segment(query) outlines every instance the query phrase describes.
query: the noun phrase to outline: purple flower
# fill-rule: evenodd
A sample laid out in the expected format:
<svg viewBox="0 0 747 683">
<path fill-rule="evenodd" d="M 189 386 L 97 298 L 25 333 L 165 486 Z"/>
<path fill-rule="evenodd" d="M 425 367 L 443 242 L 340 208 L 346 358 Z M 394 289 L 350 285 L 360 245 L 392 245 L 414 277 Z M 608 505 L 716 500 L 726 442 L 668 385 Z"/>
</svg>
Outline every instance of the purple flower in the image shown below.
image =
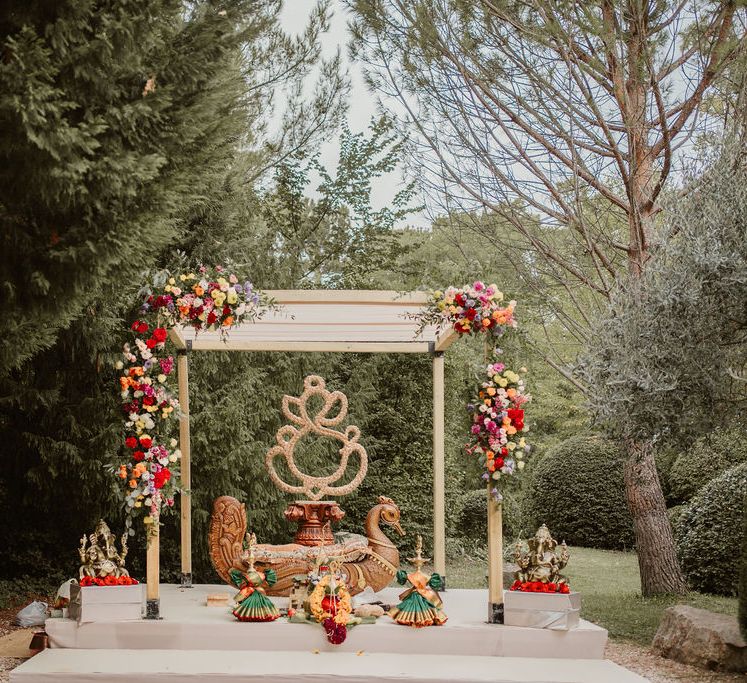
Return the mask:
<svg viewBox="0 0 747 683">
<path fill-rule="evenodd" d="M 489 474 L 486 472 L 485 471 L 482 475 L 482 479 L 487 481 L 488 479 L 489 481 Z"/>
<path fill-rule="evenodd" d="M 466 409 L 469 412 L 474 412 L 475 408 L 474 404 L 467 404 Z"/>
<path fill-rule="evenodd" d="M 248 281 L 244 283 L 244 289 L 247 295 L 249 295 L 252 290 L 252 283 Z"/>
<path fill-rule="evenodd" d="M 243 291 L 242 287 L 240 284 L 236 284 L 235 283 L 234 288 L 237 293 L 242 293 Z"/>
</svg>

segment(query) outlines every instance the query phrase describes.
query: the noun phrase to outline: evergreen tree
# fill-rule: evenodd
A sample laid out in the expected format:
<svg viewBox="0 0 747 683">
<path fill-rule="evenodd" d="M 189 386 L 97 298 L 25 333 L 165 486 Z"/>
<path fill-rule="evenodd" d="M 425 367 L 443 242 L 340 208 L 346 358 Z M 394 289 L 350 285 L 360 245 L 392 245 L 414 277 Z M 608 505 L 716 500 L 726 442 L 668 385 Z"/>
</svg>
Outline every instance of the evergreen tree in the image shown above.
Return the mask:
<svg viewBox="0 0 747 683">
<path fill-rule="evenodd" d="M 121 422 L 107 362 L 118 352 L 144 271 L 166 262 L 179 241 L 186 240 L 193 220 L 207 212 L 231 173 L 250 183 L 300 144 L 311 144 L 334 126 L 345 90 L 337 56 L 321 62 L 319 36 L 328 24 L 326 3 L 313 10 L 307 30 L 298 38 L 285 35 L 277 22 L 281 4 L 274 0 L 196 1 L 69 0 L 64 2 L 4 3 L 0 12 L 0 236 L 0 299 L 6 312 L 5 342 L 0 353 L 0 433 L 3 443 L 0 479 L 0 516 L 21 521 L 0 530 L 0 545 L 6 548 L 0 570 L 16 574 L 40 565 L 57 548 L 74 548 L 76 537 L 114 502 L 110 479 L 101 466 L 116 452 Z M 288 108 L 274 137 L 266 129 L 279 91 Z M 316 67 L 321 74 L 311 97 L 301 86 Z"/>
</svg>

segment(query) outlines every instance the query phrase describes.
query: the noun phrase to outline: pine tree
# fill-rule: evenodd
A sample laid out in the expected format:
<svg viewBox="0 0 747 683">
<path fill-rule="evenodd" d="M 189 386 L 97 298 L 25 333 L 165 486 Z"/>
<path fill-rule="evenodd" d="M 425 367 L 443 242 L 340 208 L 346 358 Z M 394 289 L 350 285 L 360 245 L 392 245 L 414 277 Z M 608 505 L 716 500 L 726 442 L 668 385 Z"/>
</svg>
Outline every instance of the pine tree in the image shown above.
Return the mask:
<svg viewBox="0 0 747 683">
<path fill-rule="evenodd" d="M 0 472 L 0 517 L 19 521 L 0 530 L 1 571 L 20 574 L 44 567 L 54 549 L 75 548 L 75 538 L 114 502 L 109 476 L 102 467 L 116 452 L 121 421 L 108 363 L 118 353 L 143 272 L 168 261 L 175 246 L 187 240 L 193 218 L 206 212 L 230 173 L 254 179 L 291 149 L 323 135 L 334 120 L 345 88 L 336 57 L 322 62 L 318 37 L 329 23 L 324 2 L 313 11 L 307 30 L 298 38 L 286 36 L 279 26 L 280 4 L 274 0 L 228 0 L 221 2 L 170 0 L 73 0 L 29 3 L 18 1 L 0 7 L 0 298 L 5 312 L 4 343 L 0 352 L 0 434 L 3 466 Z M 290 114 L 284 117 L 276 140 L 265 133 L 275 92 L 285 88 Z M 300 85 L 316 65 L 322 73 L 311 97 Z"/>
</svg>

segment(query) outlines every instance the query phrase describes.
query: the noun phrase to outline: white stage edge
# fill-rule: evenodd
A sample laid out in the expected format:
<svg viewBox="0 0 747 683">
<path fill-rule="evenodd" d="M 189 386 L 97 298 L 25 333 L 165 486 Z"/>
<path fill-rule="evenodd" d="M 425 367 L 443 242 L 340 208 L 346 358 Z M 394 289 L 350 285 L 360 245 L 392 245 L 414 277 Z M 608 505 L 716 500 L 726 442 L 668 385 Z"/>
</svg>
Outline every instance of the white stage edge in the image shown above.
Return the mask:
<svg viewBox="0 0 747 683">
<path fill-rule="evenodd" d="M 359 654 L 341 652 L 316 654 L 306 651 L 267 652 L 249 651 L 232 652 L 205 650 L 178 652 L 170 650 L 46 650 L 11 672 L 10 683 L 95 683 L 112 682 L 217 683 L 263 681 L 274 683 L 299 683 L 304 681 L 342 683 L 642 683 L 647 680 L 609 661 L 597 660 L 502 658 L 479 656 L 375 654 L 366 652 Z"/>
<path fill-rule="evenodd" d="M 222 651 L 260 650 L 266 652 L 287 650 L 350 653 L 374 653 L 470 656 L 545 658 L 603 660 L 607 630 L 583 620 L 577 629 L 562 631 L 487 624 L 487 590 L 450 589 L 442 594 L 448 621 L 444 626 L 418 629 L 398 625 L 386 616 L 371 625 L 360 625 L 350 629 L 345 643 L 337 646 L 328 643 L 321 627 L 288 623 L 284 618 L 270 623 L 241 623 L 235 620 L 226 607 L 205 607 L 207 594 L 222 592 L 232 595 L 236 592 L 226 585 L 197 585 L 189 590 L 173 585 L 161 585 L 161 620 L 80 623 L 67 619 L 49 619 L 45 624 L 51 647 L 87 650 L 161 650 L 180 651 L 199 650 Z M 400 589 L 387 588 L 376 596 L 385 603 L 396 603 Z M 277 599 L 278 604 L 285 604 L 285 599 Z"/>
</svg>

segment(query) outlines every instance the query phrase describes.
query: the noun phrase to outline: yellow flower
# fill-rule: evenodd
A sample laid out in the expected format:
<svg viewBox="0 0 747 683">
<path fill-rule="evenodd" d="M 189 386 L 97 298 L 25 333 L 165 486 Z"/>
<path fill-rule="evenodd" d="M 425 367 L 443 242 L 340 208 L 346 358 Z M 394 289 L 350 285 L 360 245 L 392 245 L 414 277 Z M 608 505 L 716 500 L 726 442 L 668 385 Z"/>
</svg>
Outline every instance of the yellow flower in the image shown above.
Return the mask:
<svg viewBox="0 0 747 683">
<path fill-rule="evenodd" d="M 146 524 L 152 524 L 153 522 L 153 518 L 149 515 L 143 518 L 143 523 Z"/>
<path fill-rule="evenodd" d="M 185 274 L 181 274 L 179 277 L 182 282 L 186 281 L 187 277 Z"/>
<path fill-rule="evenodd" d="M 228 290 L 227 295 L 227 302 L 230 304 L 236 304 L 238 301 L 238 295 L 234 288 Z"/>
<path fill-rule="evenodd" d="M 176 282 L 175 278 L 171 277 L 170 279 L 169 277 L 168 283 L 171 285 L 175 285 L 176 283 Z"/>
</svg>

